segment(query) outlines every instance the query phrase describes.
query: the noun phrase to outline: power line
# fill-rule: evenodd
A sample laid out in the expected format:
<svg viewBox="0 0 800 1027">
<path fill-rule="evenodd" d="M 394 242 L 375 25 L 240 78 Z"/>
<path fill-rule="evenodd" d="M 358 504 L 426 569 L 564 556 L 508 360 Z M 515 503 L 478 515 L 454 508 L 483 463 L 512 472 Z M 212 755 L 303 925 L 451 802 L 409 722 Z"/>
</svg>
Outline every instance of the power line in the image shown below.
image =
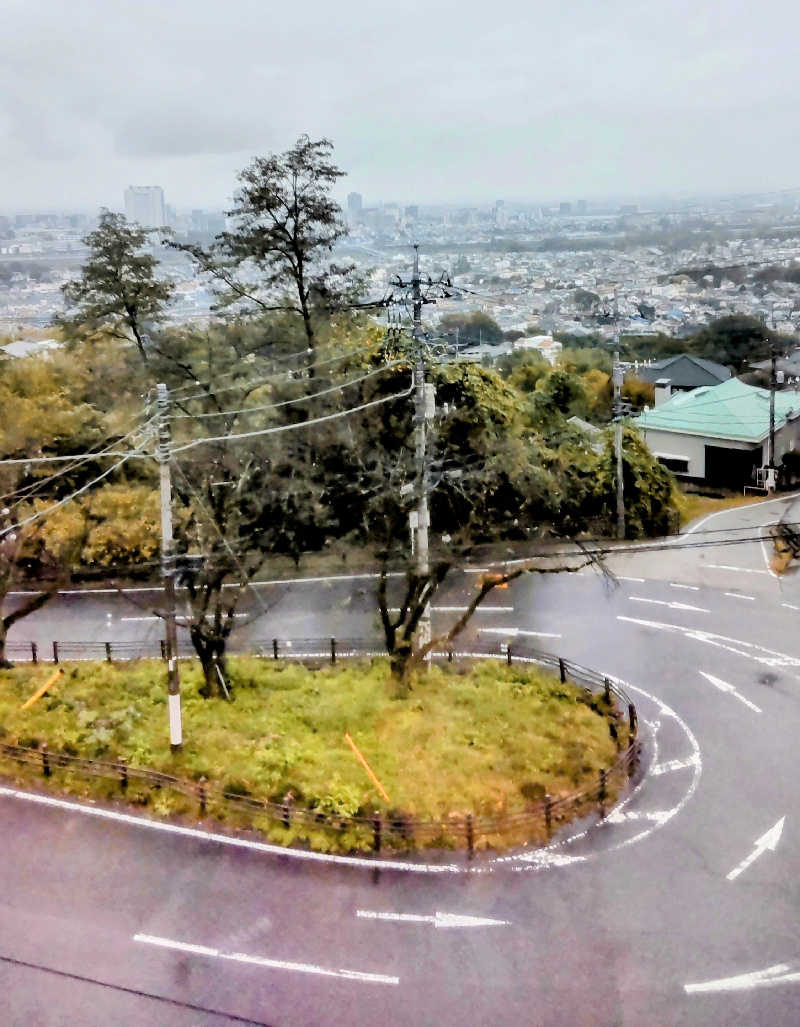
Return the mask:
<svg viewBox="0 0 800 1027">
<path fill-rule="evenodd" d="M 223 392 L 231 391 L 235 389 L 250 389 L 275 380 L 286 380 L 286 376 L 299 372 L 330 365 L 344 360 L 353 355 L 365 352 L 374 347 L 368 346 L 360 346 L 343 352 L 333 357 L 301 366 L 297 368 L 274 373 L 244 382 L 241 382 L 218 389 L 212 390 L 215 396 Z M 193 395 L 177 397 L 182 404 L 198 398 L 208 398 L 209 392 L 200 392 Z"/>
<path fill-rule="evenodd" d="M 384 397 L 341 411 L 300 422 L 242 433 L 205 437 L 173 448 L 173 454 L 185 451 L 207 443 L 218 442 L 229 442 L 292 430 L 309 427 L 368 409 L 378 405 L 407 397 L 412 393 L 414 386 L 410 386 L 407 390 Z"/>
<path fill-rule="evenodd" d="M 388 370 L 406 363 L 405 361 L 398 360 L 382 366 L 356 378 L 345 381 L 314 393 L 274 403 L 223 411 L 210 412 L 195 414 L 178 414 L 172 415 L 172 419 L 190 419 L 229 416 L 259 412 L 278 408 L 297 403 L 305 402 L 340 390 L 367 380 Z"/>
<path fill-rule="evenodd" d="M 43 510 L 34 513 L 14 524 L 5 527 L 0 533 L 0 540 L 11 532 L 49 515 L 57 509 L 86 492 L 95 485 L 106 478 L 130 459 L 133 454 L 127 454 L 100 475 L 66 497 Z"/>
</svg>

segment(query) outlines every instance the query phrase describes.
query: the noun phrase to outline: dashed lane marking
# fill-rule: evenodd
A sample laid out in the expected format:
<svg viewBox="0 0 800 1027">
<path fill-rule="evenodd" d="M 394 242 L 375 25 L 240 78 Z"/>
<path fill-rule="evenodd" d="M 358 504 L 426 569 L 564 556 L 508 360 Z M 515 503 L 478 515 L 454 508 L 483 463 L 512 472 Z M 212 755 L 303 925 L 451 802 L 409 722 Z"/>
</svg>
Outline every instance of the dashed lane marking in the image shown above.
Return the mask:
<svg viewBox="0 0 800 1027">
<path fill-rule="evenodd" d="M 680 583 L 670 582 L 670 586 L 674 588 L 679 589 L 693 591 L 698 591 L 700 590 L 699 586 L 688 585 Z"/>
<path fill-rule="evenodd" d="M 745 600 L 750 601 L 755 601 L 755 597 L 745 594 L 733 592 L 726 592 L 722 593 L 727 597 Z"/>
<path fill-rule="evenodd" d="M 218 949 L 177 940 L 142 934 L 137 934 L 132 939 L 137 942 L 211 958 L 215 958 L 263 967 L 300 973 L 353 980 L 368 983 L 391 985 L 399 985 L 399 977 L 387 975 L 344 969 L 326 968 L 312 964 L 292 962 L 234 952 L 223 952 Z"/>
<path fill-rule="evenodd" d="M 696 766 L 698 757 L 696 754 L 686 759 L 675 759 L 659 764 L 652 766 L 650 772 L 654 776 L 659 776 L 663 774 L 674 772 L 684 769 L 693 768 Z"/>
<path fill-rule="evenodd" d="M 743 568 L 730 565 L 709 564 L 704 565 L 710 569 L 714 569 L 730 571 L 741 573 L 745 573 L 765 575 L 769 573 L 767 570 L 748 568 Z"/>
<path fill-rule="evenodd" d="M 684 611 L 710 613 L 709 609 L 699 607 L 674 601 L 662 600 L 636 596 L 628 596 L 629 600 L 639 602 L 665 606 L 671 609 Z"/>
<path fill-rule="evenodd" d="M 514 627 L 505 628 L 499 627 L 482 627 L 477 630 L 482 633 L 492 633 L 515 637 L 520 636 L 526 636 L 546 638 L 561 638 L 562 634 L 521 629 Z"/>
<path fill-rule="evenodd" d="M 762 970 L 745 973 L 731 977 L 684 985 L 684 989 L 687 994 L 707 993 L 746 990 L 786 983 L 795 983 L 800 981 L 800 972 L 792 970 L 789 964 L 776 964 Z"/>
<path fill-rule="evenodd" d="M 635 583 L 644 583 L 646 579 L 638 577 L 633 577 L 618 575 L 615 576 L 619 579 L 618 580 Z"/>
</svg>

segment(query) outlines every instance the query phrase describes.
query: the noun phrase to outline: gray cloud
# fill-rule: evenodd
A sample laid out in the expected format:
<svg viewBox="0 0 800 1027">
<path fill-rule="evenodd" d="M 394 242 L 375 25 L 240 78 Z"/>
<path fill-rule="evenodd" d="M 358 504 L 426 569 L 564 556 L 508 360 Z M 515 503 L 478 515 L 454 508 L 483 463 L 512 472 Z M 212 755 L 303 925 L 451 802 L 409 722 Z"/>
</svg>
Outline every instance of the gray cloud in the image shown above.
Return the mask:
<svg viewBox="0 0 800 1027">
<path fill-rule="evenodd" d="M 279 6 L 258 0 L 137 0 L 5 0 L 0 55 L 0 193 L 4 207 L 119 204 L 125 184 L 159 181 L 176 204 L 220 204 L 234 187 L 235 173 L 252 155 L 286 147 L 302 132 L 334 138 L 339 162 L 351 174 L 344 187 L 357 188 L 370 198 L 462 201 L 500 196 L 545 199 L 557 196 L 780 187 L 797 184 L 800 138 L 793 129 L 800 76 L 796 53 L 800 13 L 791 0 L 707 0 L 700 10 L 693 0 L 647 6 L 633 0 L 573 0 L 548 7 L 520 0 L 486 3 L 410 0 L 398 7 L 357 0 Z"/>
</svg>

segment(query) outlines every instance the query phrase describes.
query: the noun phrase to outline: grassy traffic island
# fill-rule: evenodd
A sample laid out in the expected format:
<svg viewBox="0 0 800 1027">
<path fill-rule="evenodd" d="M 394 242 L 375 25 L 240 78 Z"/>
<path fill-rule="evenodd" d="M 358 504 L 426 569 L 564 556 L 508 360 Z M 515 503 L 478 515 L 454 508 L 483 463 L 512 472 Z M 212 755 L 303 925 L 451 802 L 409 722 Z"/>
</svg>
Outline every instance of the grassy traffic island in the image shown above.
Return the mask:
<svg viewBox="0 0 800 1027">
<path fill-rule="evenodd" d="M 274 842 L 342 852 L 372 849 L 375 811 L 381 813 L 383 847 L 465 847 L 463 827 L 468 812 L 476 818 L 475 847 L 500 847 L 547 838 L 543 820 L 532 815 L 547 794 L 556 799 L 596 785 L 601 771 L 611 767 L 630 742 L 626 723 L 611 703 L 544 671 L 486 661 L 473 667 L 433 666 L 404 700 L 395 699 L 386 661 L 378 660 L 316 668 L 244 657 L 229 661 L 234 701 L 202 699 L 199 666 L 182 663 L 184 751 L 170 753 L 163 664 L 150 660 L 124 664 L 86 663 L 67 665 L 48 693 L 24 711 L 21 706 L 53 674 L 53 666 L 26 666 L 0 672 L 0 743 L 33 749 L 23 760 L 5 752 L 0 757 L 0 775 L 19 783 L 101 801 L 115 800 L 146 809 L 150 815 L 196 822 L 201 815 L 228 830 L 252 829 Z M 58 754 L 112 763 L 123 758 L 130 770 L 123 792 L 118 774 L 91 776 Z M 188 792 L 140 779 L 137 768 L 164 773 L 191 783 Z M 389 797 L 387 803 L 347 742 L 348 733 Z M 588 805 L 556 806 L 555 825 L 588 809 Z M 608 777 L 608 801 L 612 801 L 625 780 L 622 773 Z M 204 778 L 205 808 L 201 812 L 195 790 Z M 278 803 L 268 816 L 254 799 Z"/>
</svg>

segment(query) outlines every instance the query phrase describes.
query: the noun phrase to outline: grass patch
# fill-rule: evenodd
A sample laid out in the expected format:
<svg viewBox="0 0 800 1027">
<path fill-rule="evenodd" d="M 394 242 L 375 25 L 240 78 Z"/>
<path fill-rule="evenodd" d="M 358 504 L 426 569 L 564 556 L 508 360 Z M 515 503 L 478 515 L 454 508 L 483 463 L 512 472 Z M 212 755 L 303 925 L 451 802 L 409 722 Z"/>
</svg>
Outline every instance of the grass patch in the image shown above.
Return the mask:
<svg viewBox="0 0 800 1027">
<path fill-rule="evenodd" d="M 391 819 L 432 820 L 523 812 L 547 793 L 557 797 L 598 781 L 599 771 L 612 765 L 629 738 L 625 727 L 605 700 L 541 671 L 486 661 L 469 670 L 436 665 L 415 686 L 407 700 L 395 700 L 384 659 L 310 670 L 301 665 L 242 657 L 229 661 L 235 701 L 204 700 L 197 694 L 202 679 L 196 663 L 182 664 L 185 750 L 173 756 L 168 745 L 165 677 L 162 662 L 69 664 L 51 692 L 26 712 L 21 705 L 49 675 L 53 668 L 28 666 L 0 672 L 0 732 L 7 743 L 40 746 L 90 758 L 127 759 L 129 764 L 196 780 L 203 777 L 239 794 L 281 801 L 290 793 L 297 804 L 337 816 L 368 815 L 379 809 Z M 321 849 L 349 850 L 370 847 L 369 828 L 337 832 L 295 824 L 288 828 L 262 816 L 233 811 L 212 800 L 209 815 L 234 827 L 253 827 L 281 844 L 302 841 Z M 132 779 L 125 799 L 148 807 L 157 815 L 198 815 L 195 801 L 166 790 L 154 791 Z M 58 769 L 48 784 L 85 797 L 120 797 L 116 784 Z M 391 804 L 383 802 L 344 740 L 348 730 L 389 794 Z M 2 756 L 0 767 L 7 775 L 45 782 L 36 772 Z M 479 846 L 532 839 L 476 837 Z M 435 843 L 454 844 L 446 834 Z M 619 739 L 613 740 L 611 727 L 619 727 Z"/>
<path fill-rule="evenodd" d="M 736 493 L 719 497 L 708 496 L 676 489 L 676 504 L 680 514 L 681 527 L 684 527 L 691 522 L 709 514 L 762 502 L 771 497 L 767 496 L 750 495 L 746 496 Z"/>
</svg>

